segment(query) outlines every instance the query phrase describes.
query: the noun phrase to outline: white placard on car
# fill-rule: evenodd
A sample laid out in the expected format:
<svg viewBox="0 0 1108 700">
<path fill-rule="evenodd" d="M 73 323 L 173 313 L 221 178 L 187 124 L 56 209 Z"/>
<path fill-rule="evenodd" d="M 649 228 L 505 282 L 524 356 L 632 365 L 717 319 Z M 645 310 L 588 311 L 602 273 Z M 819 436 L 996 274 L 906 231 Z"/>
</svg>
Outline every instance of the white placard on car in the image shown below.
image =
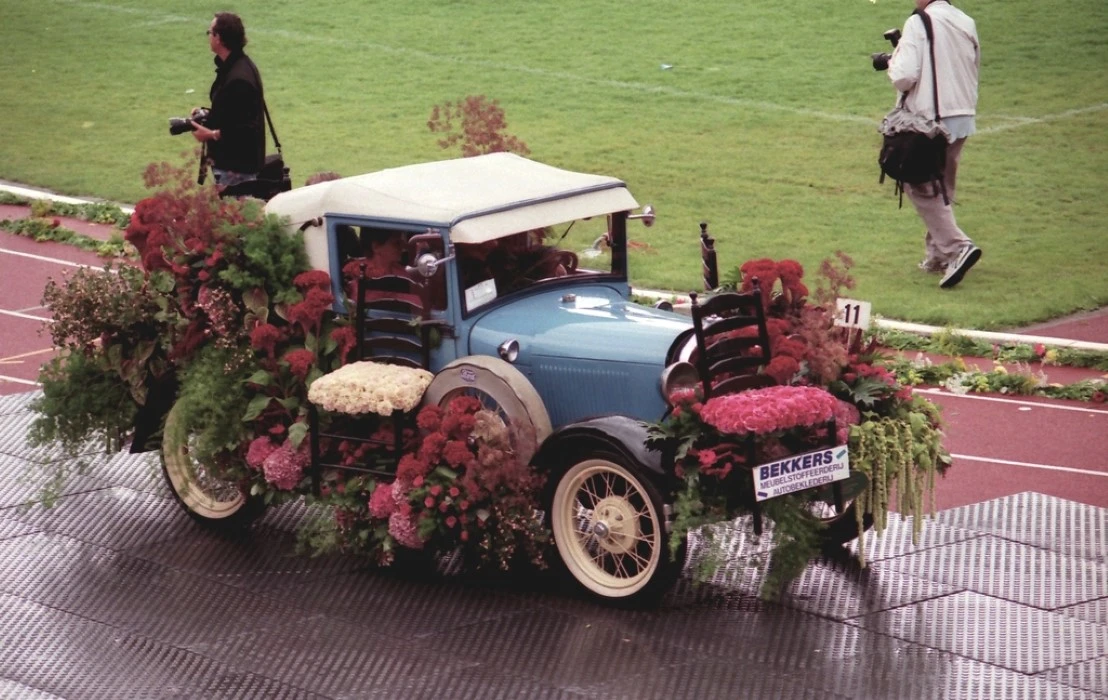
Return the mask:
<svg viewBox="0 0 1108 700">
<path fill-rule="evenodd" d="M 856 328 L 867 330 L 870 325 L 871 303 L 852 299 L 841 299 L 837 299 L 836 314 L 834 324 L 841 327 Z"/>
<path fill-rule="evenodd" d="M 849 455 L 847 446 L 844 445 L 801 454 L 757 466 L 753 471 L 756 501 L 762 501 L 789 493 L 816 487 L 835 481 L 843 480 L 849 478 Z"/>
</svg>

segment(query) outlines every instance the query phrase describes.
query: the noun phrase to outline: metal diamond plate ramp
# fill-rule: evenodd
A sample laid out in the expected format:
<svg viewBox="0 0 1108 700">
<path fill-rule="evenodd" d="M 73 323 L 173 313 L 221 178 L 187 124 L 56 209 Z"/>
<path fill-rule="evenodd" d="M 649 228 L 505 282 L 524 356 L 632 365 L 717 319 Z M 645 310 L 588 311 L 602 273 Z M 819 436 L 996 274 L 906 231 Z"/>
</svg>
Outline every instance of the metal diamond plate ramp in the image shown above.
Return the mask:
<svg viewBox="0 0 1108 700">
<path fill-rule="evenodd" d="M 1108 563 L 1108 508 L 1101 508 L 1034 492 L 1026 492 L 949 510 L 937 515 L 937 521 L 951 526 L 990 534 L 1065 554 L 1074 554 L 1101 563 Z"/>
<path fill-rule="evenodd" d="M 308 699 L 320 697 L 302 689 L 247 671 L 237 671 L 207 657 L 169 646 L 151 639 L 124 634 L 119 629 L 5 594 L 0 594 L 0 618 L 5 621 L 4 644 L 0 646 L 0 678 L 13 685 L 30 687 L 35 698 L 41 693 L 67 698 L 117 700 L 121 698 L 267 698 Z"/>
<path fill-rule="evenodd" d="M 1103 597 L 1108 591 L 1108 565 L 987 535 L 899 557 L 883 560 L 873 565 L 875 569 L 887 569 L 919 575 L 959 588 L 974 590 L 1003 599 L 1039 608 L 1052 610 Z"/>
<path fill-rule="evenodd" d="M 870 614 L 847 622 L 870 630 L 1029 674 L 1083 661 L 1108 654 L 1108 628 L 1091 623 L 971 592 L 964 592 L 927 601 L 906 608 Z M 1050 638 L 1051 644 L 1038 644 L 1033 639 Z"/>
</svg>

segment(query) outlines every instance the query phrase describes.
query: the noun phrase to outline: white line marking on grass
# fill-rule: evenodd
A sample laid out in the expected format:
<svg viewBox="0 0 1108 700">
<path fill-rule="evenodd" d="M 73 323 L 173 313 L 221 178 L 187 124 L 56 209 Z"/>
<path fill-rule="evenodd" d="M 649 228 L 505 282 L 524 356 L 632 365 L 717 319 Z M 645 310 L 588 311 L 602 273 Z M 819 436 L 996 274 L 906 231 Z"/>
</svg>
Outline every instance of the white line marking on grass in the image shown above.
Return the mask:
<svg viewBox="0 0 1108 700">
<path fill-rule="evenodd" d="M 27 258 L 39 261 L 80 268 L 91 268 L 92 266 L 65 260 L 32 254 L 23 252 L 0 248 L 0 253 Z"/>
<path fill-rule="evenodd" d="M 456 56 L 436 54 L 406 47 L 397 47 L 377 43 L 315 35 L 289 30 L 260 28 L 252 25 L 250 33 L 268 35 L 289 40 L 360 49 L 371 49 L 387 54 L 411 57 L 430 62 L 462 65 L 534 75 L 546 79 L 559 79 L 567 82 L 684 99 L 693 99 L 727 105 L 814 117 L 831 121 L 861 124 L 878 127 L 881 121 L 861 115 L 834 113 L 759 100 L 751 100 L 732 96 L 703 93 L 644 83 L 594 78 L 563 72 Z M 199 25 L 205 22 L 190 18 L 132 7 L 122 7 L 104 3 L 79 0 L 54 0 L 62 3 L 90 9 L 112 11 L 150 18 L 148 22 L 190 22 Z M 1108 102 L 1040 117 L 1001 117 L 1020 121 L 977 130 L 977 135 L 1007 131 L 1018 127 L 1055 121 L 1108 108 Z"/>
<path fill-rule="evenodd" d="M 984 396 L 969 394 L 960 394 L 938 389 L 915 389 L 913 393 L 926 394 L 956 398 L 1014 404 L 1022 406 L 1059 410 L 1064 410 L 1108 415 L 1108 410 L 1087 407 L 1083 408 L 1074 406 L 1044 403 L 988 396 Z"/>
<path fill-rule="evenodd" d="M 1108 477 L 1108 472 L 1106 472 L 1053 465 L 1048 465 L 974 456 L 957 454 L 952 454 L 951 457 L 956 459 L 969 461 L 990 463 L 1044 470 L 1051 471 L 1057 471 L 1082 474 L 1090 476 Z"/>
<path fill-rule="evenodd" d="M 1108 103 L 1101 103 L 1096 105 L 1068 110 L 1058 113 L 1045 115 L 1041 117 L 1002 117 L 1006 119 L 1019 120 L 1013 123 L 988 127 L 976 130 L 978 135 L 998 133 L 1026 126 L 1044 124 L 1086 114 L 1099 112 L 1108 109 Z"/>
</svg>

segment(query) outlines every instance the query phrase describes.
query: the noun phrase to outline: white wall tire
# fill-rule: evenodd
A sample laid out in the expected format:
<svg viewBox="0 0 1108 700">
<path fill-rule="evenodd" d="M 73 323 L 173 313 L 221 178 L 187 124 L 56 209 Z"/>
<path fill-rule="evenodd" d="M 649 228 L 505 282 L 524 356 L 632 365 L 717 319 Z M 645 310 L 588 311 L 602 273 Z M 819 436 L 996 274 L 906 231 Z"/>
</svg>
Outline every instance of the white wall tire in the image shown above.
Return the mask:
<svg viewBox="0 0 1108 700">
<path fill-rule="evenodd" d="M 215 478 L 207 473 L 203 465 L 194 461 L 191 457 L 189 447 L 190 430 L 181 424 L 182 414 L 176 403 L 166 416 L 161 456 L 164 476 L 175 499 L 190 517 L 206 527 L 228 530 L 241 528 L 253 521 L 264 509 L 264 503 L 260 497 L 253 497 L 246 493 L 238 486 Z"/>
<path fill-rule="evenodd" d="M 668 536 L 665 531 L 663 503 L 658 488 L 636 470 L 606 455 L 596 454 L 583 457 L 562 473 L 554 486 L 548 517 L 560 559 L 570 577 L 586 591 L 608 602 L 628 606 L 653 602 L 668 590 L 680 572 L 683 551 L 676 557 L 670 557 Z"/>
<path fill-rule="evenodd" d="M 478 399 L 484 407 L 495 412 L 518 433 L 521 440 L 515 445 L 517 456 L 523 463 L 528 463 L 537 448 L 552 432 L 551 422 L 542 399 L 525 375 L 505 361 L 489 356 L 468 356 L 449 363 L 433 379 L 423 395 L 423 404 L 444 407 L 455 397 L 472 396 Z"/>
</svg>

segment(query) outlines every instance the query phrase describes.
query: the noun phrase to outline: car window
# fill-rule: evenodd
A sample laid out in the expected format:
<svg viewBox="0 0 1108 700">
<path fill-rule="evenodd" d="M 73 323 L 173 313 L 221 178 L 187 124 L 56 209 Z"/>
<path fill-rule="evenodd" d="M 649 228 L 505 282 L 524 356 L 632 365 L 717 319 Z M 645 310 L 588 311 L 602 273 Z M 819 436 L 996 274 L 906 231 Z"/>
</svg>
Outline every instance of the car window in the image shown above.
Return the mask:
<svg viewBox="0 0 1108 700">
<path fill-rule="evenodd" d="M 414 256 L 408 245 L 411 232 L 366 226 L 338 224 L 336 229 L 340 266 L 348 291 L 350 282 L 358 277 L 364 267 L 366 275 L 370 277 L 383 277 L 392 276 L 418 282 L 429 286 L 427 297 L 433 310 L 444 310 L 446 305 L 445 282 L 442 274 L 426 281 L 408 270 Z M 406 291 L 399 286 L 408 287 L 398 280 L 398 291 Z"/>
</svg>

